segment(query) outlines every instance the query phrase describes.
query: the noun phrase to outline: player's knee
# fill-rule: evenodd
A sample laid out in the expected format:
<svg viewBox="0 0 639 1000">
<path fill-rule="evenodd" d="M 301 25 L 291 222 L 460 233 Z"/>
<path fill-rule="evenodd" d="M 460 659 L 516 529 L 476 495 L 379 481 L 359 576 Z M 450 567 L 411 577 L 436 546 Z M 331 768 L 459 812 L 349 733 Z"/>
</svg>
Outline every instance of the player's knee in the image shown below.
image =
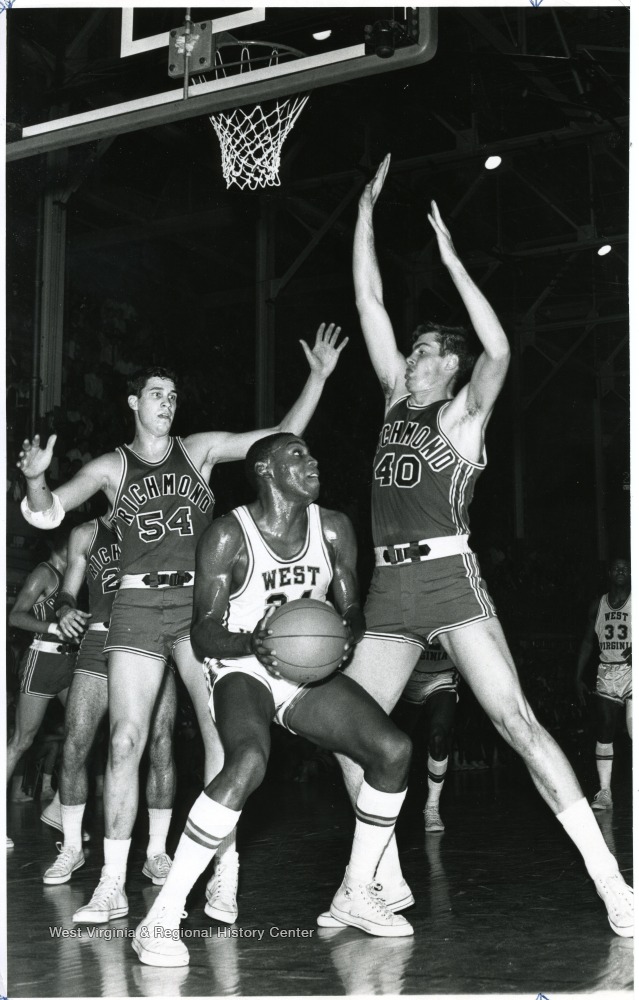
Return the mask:
<svg viewBox="0 0 639 1000">
<path fill-rule="evenodd" d="M 141 757 L 144 747 L 145 737 L 140 728 L 129 723 L 115 724 L 110 733 L 109 755 L 111 766 L 117 767 L 123 764 L 138 761 Z"/>
<path fill-rule="evenodd" d="M 268 762 L 268 750 L 256 743 L 245 743 L 226 754 L 223 770 L 234 786 L 246 796 L 250 795 L 263 782 Z"/>
<path fill-rule="evenodd" d="M 86 739 L 80 732 L 68 731 L 64 739 L 62 758 L 64 768 L 76 769 L 84 764 L 88 755 L 92 741 Z"/>
<path fill-rule="evenodd" d="M 381 755 L 385 768 L 399 779 L 403 780 L 407 776 L 412 756 L 412 740 L 398 728 L 387 732 L 381 740 L 376 741 L 377 752 Z"/>
<path fill-rule="evenodd" d="M 8 744 L 13 748 L 13 750 L 23 754 L 31 747 L 35 738 L 37 731 L 36 729 L 16 729 Z"/>
<path fill-rule="evenodd" d="M 433 729 L 429 737 L 429 753 L 433 760 L 442 761 L 448 754 L 448 735 L 445 729 L 440 727 Z"/>
<path fill-rule="evenodd" d="M 496 727 L 500 734 L 511 747 L 524 756 L 528 755 L 533 752 L 542 731 L 539 724 L 531 712 L 517 706 L 507 711 L 504 711 L 500 718 L 495 720 Z"/>
<path fill-rule="evenodd" d="M 164 768 L 171 765 L 173 757 L 173 743 L 172 732 L 167 729 L 160 732 L 156 732 L 152 733 L 149 743 L 149 761 L 151 766 Z"/>
</svg>

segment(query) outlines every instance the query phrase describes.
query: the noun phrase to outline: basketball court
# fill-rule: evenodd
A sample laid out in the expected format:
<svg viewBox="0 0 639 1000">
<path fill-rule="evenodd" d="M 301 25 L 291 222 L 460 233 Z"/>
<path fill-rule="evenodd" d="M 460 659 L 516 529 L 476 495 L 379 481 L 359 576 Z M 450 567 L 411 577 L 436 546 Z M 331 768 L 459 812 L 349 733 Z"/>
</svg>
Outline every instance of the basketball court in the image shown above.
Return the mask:
<svg viewBox="0 0 639 1000">
<path fill-rule="evenodd" d="M 541 701 L 550 690 L 565 727 L 554 731 L 591 799 L 596 778 L 591 717 L 571 715 L 569 682 L 589 600 L 602 589 L 602 568 L 611 555 L 630 550 L 630 482 L 628 284 L 629 11 L 590 4 L 537 5 L 523 2 L 515 7 L 224 7 L 3 5 L 7 42 L 7 315 L 8 603 L 33 563 L 36 540 L 25 531 L 18 508 L 20 484 L 12 463 L 25 435 L 60 431 L 60 472 L 71 469 L 70 451 L 103 453 L 130 433 L 120 389 L 126 373 L 149 362 L 175 367 L 186 375 L 174 432 L 267 426 L 279 421 L 307 374 L 299 339 L 311 340 L 320 322 L 338 322 L 350 340 L 307 435 L 322 470 L 322 504 L 346 511 L 357 528 L 363 590 L 372 571 L 369 517 L 370 469 L 381 413 L 381 396 L 360 336 L 351 277 L 352 238 L 359 195 L 386 152 L 393 163 L 376 215 L 376 237 L 388 308 L 401 339 L 426 315 L 444 323 L 465 321 L 425 219 L 429 200 L 436 198 L 471 275 L 503 319 L 513 346 L 510 379 L 491 424 L 488 468 L 473 503 L 474 544 L 493 575 L 499 611 L 522 654 L 520 670 Z M 238 833 L 241 867 L 238 922 L 231 930 L 204 917 L 204 880 L 195 886 L 184 925 L 192 963 L 185 969 L 154 969 L 138 963 L 129 936 L 158 893 L 141 875 L 145 830 L 136 826 L 129 868 L 129 916 L 91 932 L 70 919 L 94 886 L 102 864 L 103 817 L 100 800 L 93 802 L 86 864 L 67 885 L 43 887 L 41 875 L 55 854 L 55 834 L 40 823 L 38 802 L 8 806 L 7 829 L 17 845 L 6 857 L 9 997 L 436 995 L 628 994 L 633 988 L 633 941 L 613 935 L 578 854 L 514 760 L 478 771 L 449 771 L 442 800 L 445 833 L 423 833 L 424 778 L 416 774 L 397 830 L 401 859 L 417 903 L 408 913 L 415 938 L 387 940 L 315 925 L 341 880 L 352 834 L 352 812 L 335 774 L 295 781 L 281 752 L 247 808 Z M 614 811 L 598 817 L 606 841 L 632 883 L 631 747 L 624 733 L 614 777 Z M 237 462 L 213 479 L 218 514 L 248 499 L 242 470 Z M 179 788 L 168 844 L 172 854 L 196 792 L 189 783 Z"/>
</svg>

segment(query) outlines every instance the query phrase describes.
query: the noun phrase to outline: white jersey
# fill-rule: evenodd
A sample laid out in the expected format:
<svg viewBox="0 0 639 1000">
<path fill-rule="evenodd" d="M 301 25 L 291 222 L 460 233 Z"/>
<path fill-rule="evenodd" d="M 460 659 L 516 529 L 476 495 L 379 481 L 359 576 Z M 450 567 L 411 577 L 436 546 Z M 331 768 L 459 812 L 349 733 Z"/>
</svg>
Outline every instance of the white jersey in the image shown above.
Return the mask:
<svg viewBox="0 0 639 1000">
<path fill-rule="evenodd" d="M 227 614 L 223 623 L 230 632 L 251 632 L 269 608 L 302 598 L 325 599 L 333 574 L 332 564 L 323 536 L 320 509 L 315 503 L 307 507 L 307 529 L 306 538 L 297 555 L 289 559 L 282 559 L 267 545 L 247 507 L 238 507 L 231 512 L 237 519 L 243 531 L 248 557 L 246 577 L 240 588 L 230 596 Z"/>
<path fill-rule="evenodd" d="M 610 607 L 607 594 L 602 596 L 600 600 L 595 623 L 595 631 L 598 638 L 600 649 L 600 664 L 629 664 L 629 660 L 624 656 L 624 652 L 632 647 L 632 627 L 631 594 L 621 607 L 617 608 Z"/>
</svg>

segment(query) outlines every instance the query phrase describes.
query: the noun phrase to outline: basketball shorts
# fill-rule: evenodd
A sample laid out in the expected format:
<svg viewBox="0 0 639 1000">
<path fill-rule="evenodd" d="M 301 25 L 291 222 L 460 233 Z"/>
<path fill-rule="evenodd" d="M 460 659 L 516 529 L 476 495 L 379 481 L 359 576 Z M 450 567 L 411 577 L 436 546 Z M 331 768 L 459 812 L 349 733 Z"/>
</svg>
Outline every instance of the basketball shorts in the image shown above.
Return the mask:
<svg viewBox="0 0 639 1000">
<path fill-rule="evenodd" d="M 114 601 L 106 644 L 104 649 L 105 653 L 116 651 L 131 652 L 168 663 L 178 643 L 190 642 L 190 630 L 192 613 L 193 587 L 167 587 L 158 589 L 142 588 L 129 588 L 119 590 Z"/>
<path fill-rule="evenodd" d="M 441 691 L 449 691 L 457 695 L 458 685 L 458 672 L 452 667 L 435 673 L 431 672 L 422 672 L 418 665 L 411 675 L 401 696 L 402 700 L 418 705 L 423 705 L 435 694 Z"/>
<path fill-rule="evenodd" d="M 630 664 L 609 664 L 599 663 L 596 685 L 596 693 L 600 696 L 623 705 L 628 699 L 632 698 L 632 668 Z"/>
<path fill-rule="evenodd" d="M 55 698 L 59 693 L 69 687 L 73 675 L 77 651 L 64 644 L 59 645 L 37 642 L 38 647 L 49 644 L 52 651 L 44 651 L 33 644 L 25 651 L 20 666 L 20 693 L 48 700 Z"/>
<path fill-rule="evenodd" d="M 416 641 L 424 646 L 440 635 L 479 621 L 484 621 L 497 616 L 494 606 L 482 577 L 477 559 L 473 552 L 424 562 L 416 562 L 401 566 L 377 567 L 374 572 L 365 607 L 367 633 L 397 635 Z"/>
<path fill-rule="evenodd" d="M 107 657 L 104 651 L 107 637 L 108 627 L 103 626 L 99 627 L 91 627 L 85 632 L 80 645 L 75 667 L 75 674 L 79 674 L 107 679 Z"/>
<path fill-rule="evenodd" d="M 234 673 L 247 674 L 265 686 L 272 694 L 275 709 L 273 719 L 282 727 L 294 732 L 287 723 L 287 716 L 293 706 L 303 698 L 312 685 L 295 683 L 284 678 L 274 678 L 254 656 L 249 656 L 238 659 L 237 663 L 220 661 L 215 659 L 207 659 L 203 665 L 209 691 L 209 707 L 214 722 L 215 720 L 213 692 L 216 684 L 224 677 Z"/>
</svg>

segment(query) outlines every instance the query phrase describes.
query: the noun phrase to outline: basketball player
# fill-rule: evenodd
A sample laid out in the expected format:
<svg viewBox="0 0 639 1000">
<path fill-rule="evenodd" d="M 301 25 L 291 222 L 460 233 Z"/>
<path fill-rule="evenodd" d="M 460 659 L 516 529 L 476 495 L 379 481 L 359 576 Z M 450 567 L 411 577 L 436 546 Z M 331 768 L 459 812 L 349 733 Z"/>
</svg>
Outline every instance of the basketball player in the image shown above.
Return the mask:
<svg viewBox="0 0 639 1000">
<path fill-rule="evenodd" d="M 8 784 L 21 757 L 32 745 L 44 718 L 49 702 L 56 697 L 65 705 L 74 667 L 77 648 L 61 632 L 55 615 L 55 598 L 61 585 L 67 562 L 68 530 L 60 529 L 49 541 L 51 551 L 47 560 L 38 564 L 27 577 L 9 614 L 9 624 L 33 634 L 32 642 L 24 654 L 20 666 L 20 691 L 16 710 L 14 731 L 7 745 L 7 770 L 6 779 Z M 7 848 L 13 847 L 13 842 L 7 837 Z"/>
<path fill-rule="evenodd" d="M 88 794 L 87 760 L 97 732 L 108 710 L 107 681 L 107 659 L 104 651 L 113 603 L 119 584 L 119 547 L 117 538 L 107 518 L 100 517 L 75 527 L 69 535 L 68 562 L 61 590 L 55 598 L 61 633 L 73 641 L 81 640 L 65 711 L 65 730 L 58 802 L 53 801 L 46 811 L 46 822 L 51 824 L 58 820 L 64 836 L 57 859 L 44 873 L 43 882 L 48 885 L 68 883 L 73 872 L 84 864 L 82 845 L 82 822 Z M 170 866 L 170 859 L 166 853 L 166 839 L 170 823 L 175 789 L 175 767 L 173 757 L 173 733 L 177 703 L 174 675 L 168 671 L 152 718 L 149 743 L 149 765 L 146 795 L 149 817 L 149 839 L 143 873 L 157 885 L 164 882 Z M 85 579 L 88 587 L 88 613 L 77 608 L 78 595 Z"/>
<path fill-rule="evenodd" d="M 468 510 L 476 480 L 486 463 L 484 442 L 486 427 L 508 371 L 509 343 L 495 313 L 464 267 L 434 201 L 428 218 L 437 240 L 440 256 L 467 311 L 480 343 L 478 357 L 465 330 L 428 324 L 418 326 L 409 358 L 400 353 L 383 300 L 382 283 L 374 247 L 373 210 L 383 186 L 391 158 L 387 155 L 361 196 L 355 233 L 353 266 L 356 300 L 366 344 L 385 397 L 385 417 L 374 462 L 372 505 L 376 566 L 365 609 L 367 633 L 346 671 L 390 711 L 397 701 L 419 657 L 421 647 L 437 639 L 457 667 L 502 737 L 522 756 L 535 785 L 584 857 L 585 864 L 607 909 L 611 926 L 621 937 L 633 935 L 633 897 L 603 839 L 594 816 L 562 751 L 536 720 L 520 686 L 517 671 L 469 542 Z M 387 901 L 397 909 L 405 906 L 406 892 L 393 839 L 376 874 Z M 354 763 L 341 760 L 352 799 L 356 794 L 360 777 Z"/>
<path fill-rule="evenodd" d="M 434 642 L 421 649 L 419 659 L 391 716 L 401 730 L 411 735 L 424 715 L 428 733 L 428 759 L 427 763 L 428 783 L 427 799 L 424 809 L 425 833 L 443 832 L 445 828 L 439 812 L 439 803 L 448 767 L 449 757 L 449 747 L 458 696 L 458 673 L 439 644 Z"/>
<path fill-rule="evenodd" d="M 205 746 L 205 779 L 208 783 L 221 767 L 221 748 L 208 709 L 208 694 L 200 664 L 194 655 L 189 638 L 197 538 L 212 519 L 214 498 L 207 484 L 215 464 L 244 458 L 250 445 L 274 429 L 302 432 L 314 412 L 324 385 L 348 339 L 337 345 L 340 328 L 319 326 L 313 351 L 302 341 L 311 371 L 303 392 L 277 428 L 240 433 L 210 432 L 189 435 L 185 440 L 169 436 L 178 399 L 175 376 L 164 368 L 150 368 L 130 380 L 128 402 L 135 419 L 135 434 L 132 443 L 88 462 L 52 495 L 44 477 L 52 458 L 55 435 L 40 449 L 39 439 L 24 442 L 18 465 L 25 475 L 28 494 L 21 504 L 24 516 L 38 527 L 54 527 L 72 509 L 102 490 L 109 503 L 121 547 L 121 580 L 107 635 L 110 742 L 105 778 L 105 862 L 102 877 L 90 903 L 73 914 L 77 922 L 103 923 L 129 912 L 124 886 L 131 834 L 138 806 L 138 771 L 156 701 L 173 656 L 194 705 Z"/>
<path fill-rule="evenodd" d="M 628 733 L 632 739 L 632 668 L 631 664 L 632 636 L 631 575 L 629 561 L 620 557 L 611 562 L 608 575 L 610 588 L 607 594 L 594 601 L 590 609 L 587 629 L 579 651 L 576 675 L 577 695 L 583 705 L 587 688 L 582 676 L 592 653 L 595 634 L 599 645 L 599 662 L 596 686 L 596 763 L 600 786 L 592 804 L 592 810 L 604 811 L 612 809 L 611 780 L 613 761 L 613 742 L 624 708 Z"/>
<path fill-rule="evenodd" d="M 352 852 L 344 880 L 331 905 L 331 915 L 374 936 L 410 936 L 413 932 L 408 921 L 388 909 L 372 886 L 376 865 L 390 836 L 405 795 L 411 741 L 397 729 L 372 698 L 341 673 L 315 684 L 297 684 L 282 677 L 277 670 L 277 645 L 271 654 L 263 642 L 268 633 L 268 611 L 304 596 L 324 601 L 329 590 L 351 633 L 344 655 L 363 633 L 365 625 L 359 602 L 356 568 L 356 542 L 352 526 L 346 515 L 316 506 L 320 486 L 317 464 L 302 439 L 282 432 L 255 443 L 247 453 L 246 470 L 257 491 L 257 500 L 214 521 L 198 544 L 192 637 L 193 647 L 209 668 L 211 705 L 224 750 L 224 767 L 193 804 L 166 883 L 137 931 L 132 945 L 144 964 L 167 966 L 189 964 L 188 948 L 179 940 L 179 927 L 188 893 L 221 842 L 235 827 L 247 798 L 263 781 L 270 750 L 270 726 L 273 721 L 328 750 L 345 752 L 363 767 L 364 775 L 356 806 L 356 829 Z"/>
</svg>

